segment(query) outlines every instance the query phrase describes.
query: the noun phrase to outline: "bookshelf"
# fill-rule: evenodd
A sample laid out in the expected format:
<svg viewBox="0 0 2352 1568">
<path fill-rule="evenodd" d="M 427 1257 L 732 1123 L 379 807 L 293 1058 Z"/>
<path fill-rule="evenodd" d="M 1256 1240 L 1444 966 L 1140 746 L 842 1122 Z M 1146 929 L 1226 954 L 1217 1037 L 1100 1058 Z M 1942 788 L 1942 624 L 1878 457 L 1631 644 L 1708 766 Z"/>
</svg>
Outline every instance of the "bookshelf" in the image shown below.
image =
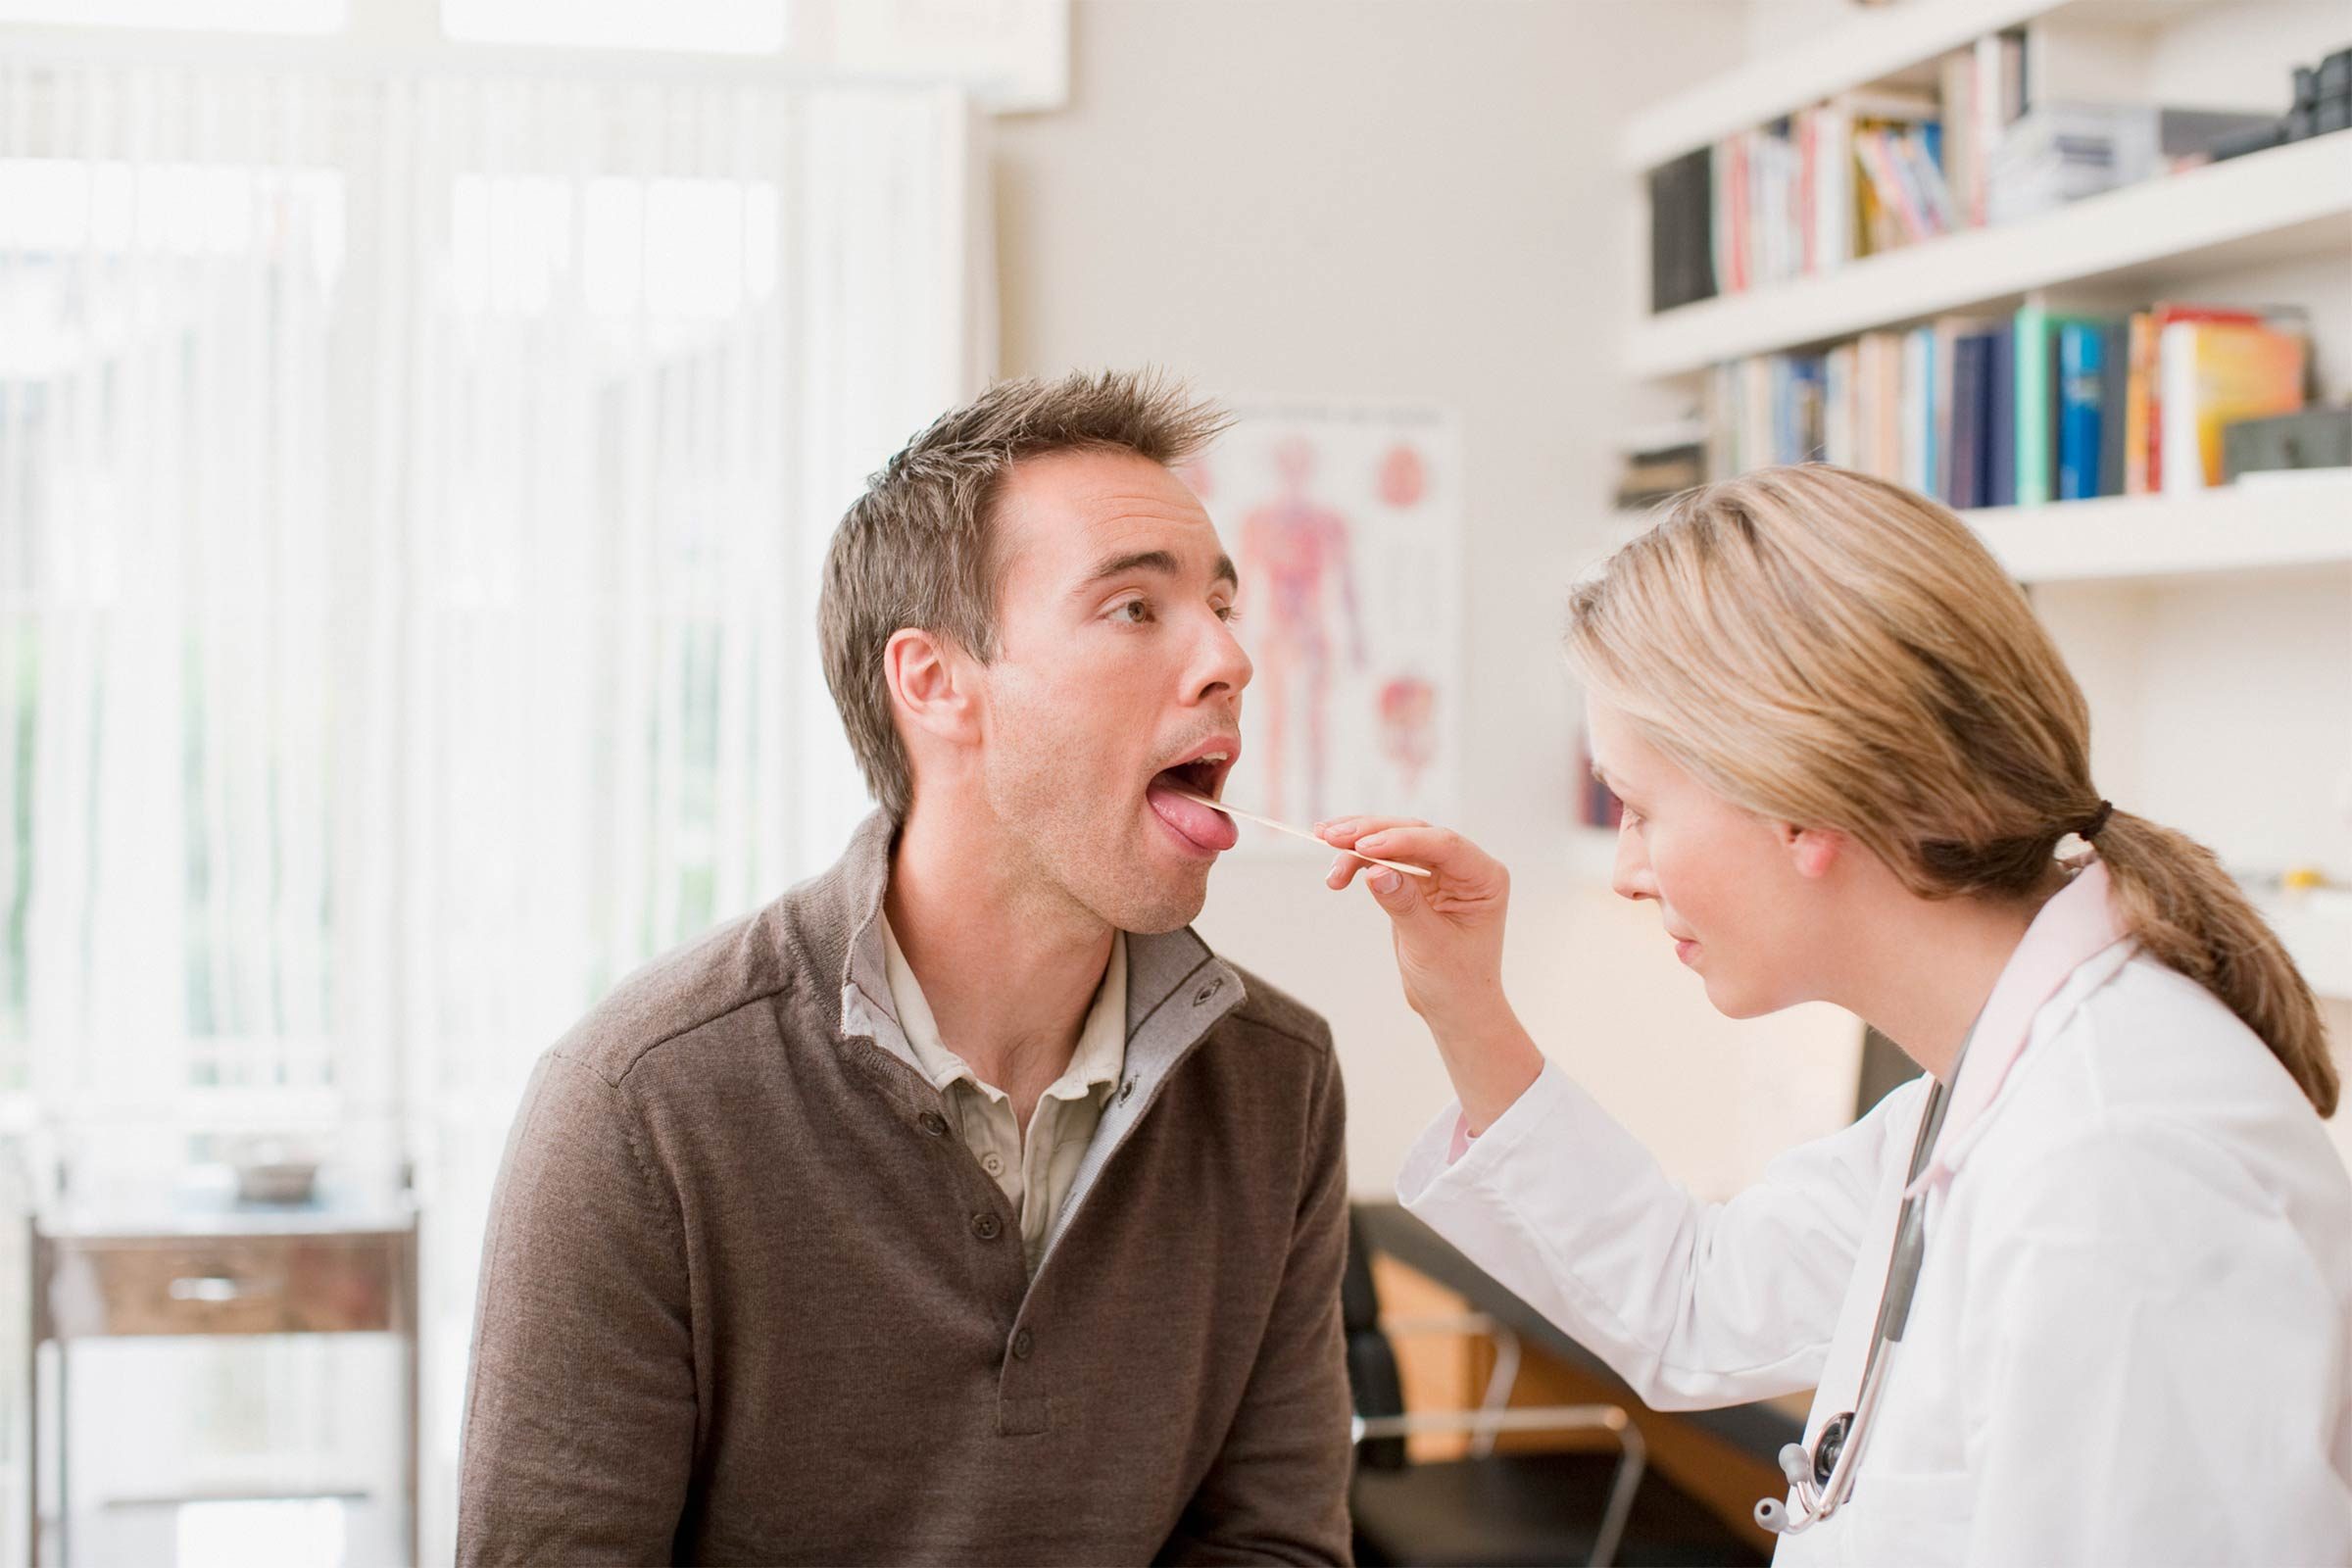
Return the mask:
<svg viewBox="0 0 2352 1568">
<path fill-rule="evenodd" d="M 1642 379 L 1697 371 L 1721 360 L 1823 344 L 1872 329 L 1920 321 L 1941 313 L 2014 301 L 2032 291 L 2075 284 L 2153 293 L 2163 284 L 2283 261 L 2352 253 L 2352 129 L 2109 192 L 2025 221 L 1964 231 L 1857 261 L 1825 275 L 1696 303 L 1639 320 L 1625 355 L 1628 369 Z"/>
<path fill-rule="evenodd" d="M 2108 27 L 2148 27 L 2213 0 L 1907 0 L 1901 4 L 1858 12 L 1832 28 L 1749 59 L 1734 70 L 1662 100 L 1629 122 L 1619 141 L 1618 164 L 1634 174 L 1725 135 L 1778 118 L 1802 105 L 1886 78 L 1992 33 L 2038 20 L 2057 19 Z"/>
<path fill-rule="evenodd" d="M 2288 866 L 2316 866 L 2337 884 L 2352 882 L 2352 470 L 2255 476 L 2221 489 L 1973 511 L 1961 514 L 2033 599 L 2091 701 L 2094 778 L 2127 808 L 2189 832 L 2258 887 Z M 1634 322 L 1620 350 L 1635 420 L 1676 419 L 1716 365 L 1756 355 L 1812 350 L 1955 314 L 2031 304 L 2110 314 L 2167 297 L 2241 307 L 2299 306 L 2308 311 L 2317 394 L 2329 405 L 2352 400 L 2352 131 L 2336 131 L 2115 190 L 2000 226 L 1968 228 L 1863 258 L 1831 271 L 1649 314 L 1645 269 L 1627 278 Z M 2286 68 L 2352 41 L 2352 29 L 2284 0 L 1907 0 L 1842 17 L 1657 104 L 1624 125 L 1617 160 L 1642 214 L 1648 169 L 1853 89 L 1933 83 L 1938 58 L 2003 29 L 2025 28 L 2047 59 L 2106 73 L 2090 99 L 2231 107 L 2285 97 Z M 2265 909 L 2317 992 L 2352 1005 L 2352 894 L 2313 900 L 2271 900 Z M 1573 874 L 1605 880 L 1610 860 L 1593 829 L 1574 829 L 1568 858 Z M 1644 522 L 1618 512 L 1594 543 L 1614 549 Z M 2341 1011 L 2330 1025 L 2352 1047 Z"/>
</svg>

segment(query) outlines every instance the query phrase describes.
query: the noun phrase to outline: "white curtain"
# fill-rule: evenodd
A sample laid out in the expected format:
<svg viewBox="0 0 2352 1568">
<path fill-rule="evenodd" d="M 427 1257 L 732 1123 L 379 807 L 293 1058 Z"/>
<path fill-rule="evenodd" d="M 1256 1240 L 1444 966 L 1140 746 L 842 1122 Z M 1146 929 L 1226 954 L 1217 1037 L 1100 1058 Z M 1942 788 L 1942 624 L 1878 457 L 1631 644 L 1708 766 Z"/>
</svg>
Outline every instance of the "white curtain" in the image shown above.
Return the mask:
<svg viewBox="0 0 2352 1568">
<path fill-rule="evenodd" d="M 994 361 L 987 206 L 974 120 L 955 92 L 220 73 L 0 57 L 0 1106 L 42 1184 L 63 1158 L 81 1184 L 141 1180 L 258 1129 L 313 1140 L 347 1167 L 413 1161 L 425 1226 L 427 1558 L 446 1555 L 457 1415 L 481 1221 L 508 1119 L 528 1062 L 625 970 L 823 865 L 865 806 L 814 657 L 814 575 L 832 524 L 866 473 L 927 418 L 975 390 Z"/>
</svg>

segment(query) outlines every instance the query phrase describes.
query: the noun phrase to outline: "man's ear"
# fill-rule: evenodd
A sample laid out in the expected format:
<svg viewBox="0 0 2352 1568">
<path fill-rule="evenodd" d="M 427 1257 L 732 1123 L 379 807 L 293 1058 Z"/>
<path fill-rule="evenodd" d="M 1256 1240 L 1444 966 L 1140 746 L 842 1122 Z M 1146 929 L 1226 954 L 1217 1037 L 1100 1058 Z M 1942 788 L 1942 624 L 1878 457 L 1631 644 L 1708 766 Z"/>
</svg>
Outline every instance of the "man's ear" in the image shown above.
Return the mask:
<svg viewBox="0 0 2352 1568">
<path fill-rule="evenodd" d="M 918 628 L 901 628 L 887 642 L 883 659 L 886 678 L 895 707 L 904 721 L 947 740 L 963 740 L 975 732 L 979 715 L 970 663 L 951 640 Z"/>
<path fill-rule="evenodd" d="M 1847 835 L 1834 829 L 1803 827 L 1788 823 L 1777 824 L 1777 832 L 1798 874 L 1809 879 L 1819 879 L 1829 874 L 1848 847 Z"/>
</svg>

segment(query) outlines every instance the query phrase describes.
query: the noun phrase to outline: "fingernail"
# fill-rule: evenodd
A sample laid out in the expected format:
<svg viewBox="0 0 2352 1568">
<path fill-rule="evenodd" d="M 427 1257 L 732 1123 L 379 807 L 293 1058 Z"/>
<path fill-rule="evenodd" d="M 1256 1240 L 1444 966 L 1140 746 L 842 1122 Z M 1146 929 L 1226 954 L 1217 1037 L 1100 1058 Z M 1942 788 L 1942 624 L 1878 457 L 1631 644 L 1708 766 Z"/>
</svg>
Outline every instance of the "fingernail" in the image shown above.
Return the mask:
<svg viewBox="0 0 2352 1568">
<path fill-rule="evenodd" d="M 1385 869 L 1381 869 L 1372 874 L 1367 881 L 1375 892 L 1385 896 L 1394 893 L 1400 884 L 1400 877 L 1397 873 Z"/>
</svg>

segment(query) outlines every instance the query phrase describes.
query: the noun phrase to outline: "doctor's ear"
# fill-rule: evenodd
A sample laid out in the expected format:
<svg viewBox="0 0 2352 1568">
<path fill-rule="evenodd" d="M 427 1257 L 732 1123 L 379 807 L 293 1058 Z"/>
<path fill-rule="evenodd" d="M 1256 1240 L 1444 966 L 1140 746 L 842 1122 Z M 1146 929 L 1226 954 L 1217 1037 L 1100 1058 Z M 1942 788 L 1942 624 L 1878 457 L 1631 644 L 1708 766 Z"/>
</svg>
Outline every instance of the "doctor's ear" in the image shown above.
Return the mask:
<svg viewBox="0 0 2352 1568">
<path fill-rule="evenodd" d="M 1835 829 L 1803 827 L 1788 823 L 1777 824 L 1777 832 L 1798 874 L 1809 879 L 1818 879 L 1827 875 L 1844 853 L 1850 842 L 1846 835 Z"/>
<path fill-rule="evenodd" d="M 904 721 L 945 739 L 963 740 L 975 735 L 979 718 L 971 663 L 953 640 L 918 628 L 901 628 L 886 644 L 883 661 L 885 676 L 895 706 Z"/>
</svg>

